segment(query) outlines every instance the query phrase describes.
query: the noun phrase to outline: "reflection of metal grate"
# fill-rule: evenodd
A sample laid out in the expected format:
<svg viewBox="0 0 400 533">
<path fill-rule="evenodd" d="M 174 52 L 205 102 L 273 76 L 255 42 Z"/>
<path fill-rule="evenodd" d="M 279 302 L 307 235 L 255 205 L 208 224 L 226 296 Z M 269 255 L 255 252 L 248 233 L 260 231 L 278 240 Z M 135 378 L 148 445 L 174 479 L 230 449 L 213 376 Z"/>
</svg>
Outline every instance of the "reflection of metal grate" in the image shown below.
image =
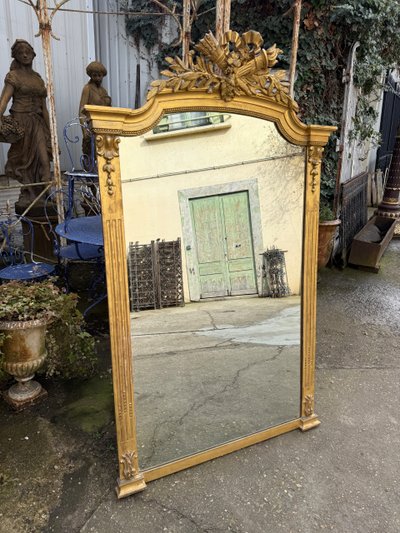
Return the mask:
<svg viewBox="0 0 400 533">
<path fill-rule="evenodd" d="M 159 297 L 160 307 L 175 306 L 183 305 L 183 290 L 182 275 L 181 252 L 181 246 L 180 239 L 175 241 L 157 242 L 158 259 L 157 264 L 159 268 Z"/>
<path fill-rule="evenodd" d="M 152 249 L 151 245 L 141 245 L 137 243 L 130 243 L 128 260 L 130 288 L 130 295 L 131 311 L 138 311 L 141 309 L 156 308 L 155 280 L 154 277 L 152 253 Z"/>
<path fill-rule="evenodd" d="M 285 256 L 285 251 L 273 247 L 262 254 L 263 256 L 263 285 L 262 296 L 275 297 L 282 297 L 291 295 L 288 283 Z"/>
<path fill-rule="evenodd" d="M 353 238 L 366 224 L 368 217 L 367 199 L 368 187 L 368 174 L 364 173 L 350 179 L 341 185 L 341 224 L 339 228 L 341 262 L 344 267 L 347 263 L 347 259 Z"/>
<path fill-rule="evenodd" d="M 131 311 L 136 311 L 153 308 L 153 309 L 166 307 L 184 305 L 181 252 L 181 242 L 178 238 L 176 241 L 153 241 L 149 244 L 130 243 L 128 261 L 130 284 L 130 295 Z"/>
</svg>

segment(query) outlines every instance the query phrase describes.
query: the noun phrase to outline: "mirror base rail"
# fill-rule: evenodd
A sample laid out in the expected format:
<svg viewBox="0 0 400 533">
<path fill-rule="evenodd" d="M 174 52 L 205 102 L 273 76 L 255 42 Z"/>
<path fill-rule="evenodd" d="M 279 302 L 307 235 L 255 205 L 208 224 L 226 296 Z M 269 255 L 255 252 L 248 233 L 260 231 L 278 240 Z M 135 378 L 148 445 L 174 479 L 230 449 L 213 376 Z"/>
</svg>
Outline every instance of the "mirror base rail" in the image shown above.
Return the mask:
<svg viewBox="0 0 400 533">
<path fill-rule="evenodd" d="M 298 429 L 303 432 L 307 431 L 316 427 L 321 423 L 316 414 L 310 416 L 294 420 L 236 440 L 202 452 L 144 471 L 132 479 L 118 479 L 116 490 L 118 500 L 146 489 L 146 483 L 203 463 L 239 450 L 254 444 L 260 443 L 285 433 Z"/>
<path fill-rule="evenodd" d="M 186 469 L 240 450 L 249 446 L 260 443 L 288 432 L 301 428 L 302 423 L 302 419 L 296 419 L 264 430 L 209 449 L 199 453 L 182 458 L 166 464 L 143 471 L 145 481 L 149 482 Z"/>
</svg>

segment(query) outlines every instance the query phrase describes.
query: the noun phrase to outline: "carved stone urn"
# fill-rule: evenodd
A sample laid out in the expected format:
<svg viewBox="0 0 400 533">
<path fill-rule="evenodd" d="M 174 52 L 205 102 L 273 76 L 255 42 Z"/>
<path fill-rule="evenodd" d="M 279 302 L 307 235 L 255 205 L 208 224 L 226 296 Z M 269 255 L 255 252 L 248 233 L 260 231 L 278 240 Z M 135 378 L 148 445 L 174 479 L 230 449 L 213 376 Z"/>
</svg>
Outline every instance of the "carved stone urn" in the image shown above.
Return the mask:
<svg viewBox="0 0 400 533">
<path fill-rule="evenodd" d="M 2 367 L 5 371 L 10 374 L 16 379 L 17 383 L 13 385 L 3 394 L 4 398 L 10 405 L 16 409 L 20 409 L 32 403 L 41 397 L 47 395 L 46 391 L 42 387 L 39 383 L 33 380 L 34 374 L 43 364 L 47 354 L 45 346 L 45 337 L 48 319 L 35 319 L 37 320 L 8 322 L 6 321 L 0 321 L 0 330 L 5 336 L 2 348 L 4 355 Z"/>
</svg>

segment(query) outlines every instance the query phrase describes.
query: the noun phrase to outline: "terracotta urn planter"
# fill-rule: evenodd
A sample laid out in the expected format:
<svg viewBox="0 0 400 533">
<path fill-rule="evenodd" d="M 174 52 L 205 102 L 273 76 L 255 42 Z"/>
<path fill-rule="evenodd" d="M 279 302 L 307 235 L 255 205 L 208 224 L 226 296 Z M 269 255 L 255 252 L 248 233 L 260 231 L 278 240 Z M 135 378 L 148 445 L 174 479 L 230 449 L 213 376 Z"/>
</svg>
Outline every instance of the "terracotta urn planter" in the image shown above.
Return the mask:
<svg viewBox="0 0 400 533">
<path fill-rule="evenodd" d="M 4 393 L 4 397 L 14 408 L 20 408 L 42 396 L 46 393 L 40 384 L 33 379 L 35 373 L 43 364 L 47 355 L 45 345 L 45 337 L 48 319 L 36 319 L 38 320 L 7 322 L 8 321 L 0 321 L 0 331 L 6 335 L 2 347 L 4 355 L 2 368 L 16 379 L 17 383 L 13 385 Z"/>
<path fill-rule="evenodd" d="M 322 268 L 326 266 L 331 256 L 334 239 L 337 229 L 341 222 L 338 218 L 337 220 L 321 221 L 319 223 L 318 248 L 318 269 Z"/>
</svg>

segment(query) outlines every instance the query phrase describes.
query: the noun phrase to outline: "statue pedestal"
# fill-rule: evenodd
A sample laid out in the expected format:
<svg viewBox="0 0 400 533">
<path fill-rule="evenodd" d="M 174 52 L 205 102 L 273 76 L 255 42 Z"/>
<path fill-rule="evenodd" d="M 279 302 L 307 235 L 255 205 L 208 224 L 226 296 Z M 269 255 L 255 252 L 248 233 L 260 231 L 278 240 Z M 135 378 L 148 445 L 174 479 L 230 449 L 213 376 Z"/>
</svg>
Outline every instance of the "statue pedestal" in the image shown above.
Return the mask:
<svg viewBox="0 0 400 533">
<path fill-rule="evenodd" d="M 57 262 L 57 258 L 54 252 L 54 240 L 55 236 L 54 229 L 58 223 L 58 219 L 54 204 L 47 204 L 48 215 L 46 215 L 43 202 L 33 205 L 24 216 L 28 221 L 22 221 L 22 225 L 24 244 L 24 250 L 29 253 L 33 253 L 34 260 L 39 261 L 46 260 L 52 262 Z M 28 206 L 17 202 L 15 205 L 15 212 L 20 215 L 25 212 Z"/>
</svg>

